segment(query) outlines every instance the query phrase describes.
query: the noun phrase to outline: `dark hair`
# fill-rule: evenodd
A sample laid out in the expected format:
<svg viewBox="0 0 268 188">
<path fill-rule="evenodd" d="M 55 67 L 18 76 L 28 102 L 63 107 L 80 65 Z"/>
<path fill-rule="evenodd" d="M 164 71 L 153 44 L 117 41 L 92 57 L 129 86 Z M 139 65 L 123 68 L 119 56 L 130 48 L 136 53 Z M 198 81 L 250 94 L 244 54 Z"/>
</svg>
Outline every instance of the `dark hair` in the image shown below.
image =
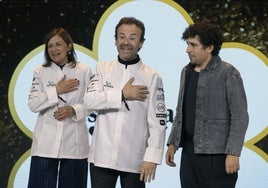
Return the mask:
<svg viewBox="0 0 268 188">
<path fill-rule="evenodd" d="M 67 45 L 71 44 L 71 49 L 67 54 L 68 59 L 68 63 L 72 63 L 72 66 L 75 67 L 77 62 L 76 59 L 76 54 L 74 50 L 73 43 L 72 39 L 70 35 L 65 29 L 61 28 L 54 28 L 46 35 L 45 40 L 45 57 L 46 61 L 45 64 L 42 65 L 45 67 L 49 67 L 51 65 L 52 61 L 48 53 L 48 43 L 51 38 L 57 35 L 61 37 Z"/>
<path fill-rule="evenodd" d="M 187 40 L 189 38 L 195 38 L 197 35 L 201 43 L 204 47 L 209 47 L 207 46 L 213 45 L 214 46 L 214 50 L 212 52 L 212 56 L 216 56 L 218 55 L 222 45 L 223 39 L 223 35 L 221 30 L 218 26 L 213 24 L 208 20 L 204 20 L 195 23 L 186 28 L 184 32 L 183 33 L 182 38 L 183 40 Z"/>
<path fill-rule="evenodd" d="M 143 23 L 144 22 L 142 22 L 139 20 L 133 17 L 123 17 L 123 19 L 122 17 L 117 25 L 116 24 L 115 31 L 115 39 L 117 39 L 117 33 L 118 29 L 122 24 L 126 24 L 130 25 L 135 24 L 141 31 L 141 36 L 140 41 L 143 42 L 145 41 L 145 37 L 144 39 L 145 33 L 145 27 Z"/>
</svg>

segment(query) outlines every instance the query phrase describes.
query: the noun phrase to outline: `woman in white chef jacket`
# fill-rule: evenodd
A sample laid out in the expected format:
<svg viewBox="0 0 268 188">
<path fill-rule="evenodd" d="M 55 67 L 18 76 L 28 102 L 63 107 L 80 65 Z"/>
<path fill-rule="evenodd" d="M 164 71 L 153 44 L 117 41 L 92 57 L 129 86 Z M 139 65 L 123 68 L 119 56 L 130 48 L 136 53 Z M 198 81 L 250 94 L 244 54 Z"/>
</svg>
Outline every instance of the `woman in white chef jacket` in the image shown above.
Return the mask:
<svg viewBox="0 0 268 188">
<path fill-rule="evenodd" d="M 45 64 L 39 66 L 35 69 L 28 101 L 29 108 L 34 112 L 38 113 L 38 116 L 33 135 L 33 140 L 31 150 L 31 163 L 28 187 L 33 188 L 60 187 L 72 187 L 87 188 L 88 165 L 87 160 L 89 147 L 88 132 L 86 125 L 85 118 L 89 113 L 85 110 L 81 104 L 87 83 L 88 84 L 91 75 L 91 71 L 89 67 L 76 61 L 72 38 L 64 28 L 56 28 L 47 34 L 45 41 Z"/>
</svg>

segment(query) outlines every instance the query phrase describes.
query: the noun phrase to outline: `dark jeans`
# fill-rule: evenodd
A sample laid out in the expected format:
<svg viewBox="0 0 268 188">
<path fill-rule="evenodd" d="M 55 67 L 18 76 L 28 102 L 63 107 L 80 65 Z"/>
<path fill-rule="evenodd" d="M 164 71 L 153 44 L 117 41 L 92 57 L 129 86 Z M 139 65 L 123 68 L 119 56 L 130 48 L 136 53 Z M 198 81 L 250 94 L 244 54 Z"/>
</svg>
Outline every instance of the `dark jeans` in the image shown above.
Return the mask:
<svg viewBox="0 0 268 188">
<path fill-rule="evenodd" d="M 226 174 L 225 169 L 225 162 L 226 154 L 193 154 L 193 143 L 189 142 L 184 144 L 182 154 L 180 171 L 181 187 L 184 188 L 234 188 L 238 177 L 238 173 L 230 174 Z"/>
<path fill-rule="evenodd" d="M 111 169 L 98 167 L 91 163 L 90 164 L 90 168 L 91 184 L 91 188 L 115 188 L 116 186 L 117 179 L 120 175 L 120 180 L 121 188 L 145 188 L 145 183 L 139 180 L 140 174 L 136 173 L 131 173 L 119 171 Z"/>
<path fill-rule="evenodd" d="M 58 184 L 58 188 L 87 188 L 88 163 L 86 159 L 64 159 L 44 158 L 35 156 L 31 158 L 30 172 L 28 184 L 28 188 L 56 188 Z M 58 183 L 57 182 L 58 179 Z"/>
</svg>

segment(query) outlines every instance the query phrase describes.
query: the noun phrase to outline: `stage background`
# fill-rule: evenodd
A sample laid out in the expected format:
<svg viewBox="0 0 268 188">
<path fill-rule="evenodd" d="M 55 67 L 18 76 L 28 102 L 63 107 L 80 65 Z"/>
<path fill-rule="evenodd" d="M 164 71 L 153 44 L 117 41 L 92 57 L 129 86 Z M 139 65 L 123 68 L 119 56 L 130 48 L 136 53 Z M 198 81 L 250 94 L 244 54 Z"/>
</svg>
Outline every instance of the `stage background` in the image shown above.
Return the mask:
<svg viewBox="0 0 268 188">
<path fill-rule="evenodd" d="M 12 116 L 10 111 L 9 96 L 10 82 L 14 72 L 22 60 L 31 52 L 42 45 L 45 34 L 54 27 L 64 27 L 70 32 L 73 39 L 83 53 L 96 57 L 85 49 L 93 50 L 93 39 L 96 28 L 105 11 L 118 2 L 114 1 L 67 1 L 69 2 L 54 0 L 56 1 L 11 1 L 0 1 L 0 50 L 0 94 L 1 98 L 0 103 L 0 188 L 4 188 L 8 186 L 12 170 L 17 162 L 25 152 L 29 150 L 31 143 L 31 137 L 21 130 Z M 224 31 L 225 42 L 236 42 L 245 44 L 255 49 L 254 52 L 260 54 L 267 70 L 267 54 L 268 28 L 267 17 L 268 3 L 263 1 L 251 1 L 247 0 L 241 1 L 200 1 L 196 0 L 190 1 L 176 0 L 178 1 L 162 1 L 171 4 L 176 3 L 184 9 L 191 19 L 185 20 L 189 22 L 198 20 L 207 17 L 218 23 Z M 259 161 L 264 161 L 267 166 L 268 141 L 267 130 L 261 134 L 262 142 L 258 142 L 256 151 L 260 154 Z M 174 176 L 169 180 L 161 180 L 161 176 L 157 181 L 165 182 L 165 186 L 170 187 L 168 182 L 178 178 L 178 176 Z M 266 187 L 268 183 L 262 180 L 255 187 Z M 177 33 L 174 38 L 179 44 L 181 33 Z M 178 81 L 180 70 L 179 67 L 176 71 L 178 75 L 174 78 L 174 82 Z M 163 163 L 165 170 L 174 172 L 179 169 L 170 169 Z M 267 101 L 263 101 L 263 109 L 267 109 Z M 149 65 L 156 69 L 161 65 L 155 64 Z M 176 102 L 175 97 L 173 103 L 171 110 L 175 111 L 174 107 Z M 169 46 L 162 46 L 159 41 L 159 48 L 169 48 Z M 262 86 L 267 94 L 267 83 Z M 251 166 L 254 161 L 249 159 L 247 163 Z M 141 53 L 146 54 L 146 45 Z M 110 34 L 114 35 L 114 30 L 110 30 Z M 176 28 L 166 28 L 166 30 L 172 30 Z M 173 94 L 176 95 L 177 89 L 176 87 Z M 37 62 L 36 65 L 41 64 L 43 62 Z M 266 175 L 260 174 L 267 178 L 267 170 Z M 184 53 L 185 49 L 179 49 Z M 172 83 L 178 87 L 178 83 Z M 28 93 L 28 87 L 24 89 Z M 25 174 L 26 180 L 29 174 Z M 165 23 L 159 22 L 160 26 Z M 116 50 L 110 48 L 109 46 L 108 50 Z M 165 33 L 162 38 L 166 38 Z M 229 51 L 224 52 L 228 55 Z M 151 22 L 157 22 L 157 19 Z M 153 54 L 156 56 L 162 54 Z M 263 111 L 259 113 L 268 113 Z"/>
</svg>

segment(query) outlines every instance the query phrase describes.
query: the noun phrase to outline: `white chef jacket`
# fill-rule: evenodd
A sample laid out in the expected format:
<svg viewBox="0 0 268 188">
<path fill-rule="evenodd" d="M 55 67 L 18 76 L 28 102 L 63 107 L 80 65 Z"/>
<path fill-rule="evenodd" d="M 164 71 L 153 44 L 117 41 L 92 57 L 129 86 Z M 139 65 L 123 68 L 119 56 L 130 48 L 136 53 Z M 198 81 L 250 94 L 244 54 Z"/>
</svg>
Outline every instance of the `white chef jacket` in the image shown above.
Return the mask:
<svg viewBox="0 0 268 188">
<path fill-rule="evenodd" d="M 111 62 L 104 62 L 98 63 L 93 77 L 84 97 L 85 105 L 87 109 L 92 109 L 97 110 L 98 114 L 92 138 L 89 154 L 89 161 L 96 166 L 113 169 L 126 172 L 138 173 L 142 162 L 145 161 L 161 164 L 165 139 L 166 123 L 166 112 L 162 80 L 159 74 L 140 61 L 135 64 L 126 66 L 116 61 Z M 133 85 L 144 85 L 148 87 L 150 93 L 144 102 L 138 101 L 126 101 L 129 107 L 129 112 L 123 102 L 121 96 L 121 92 L 125 84 L 131 77 L 135 78 Z"/>
<path fill-rule="evenodd" d="M 53 158 L 59 158 L 82 159 L 88 157 L 89 146 L 88 131 L 86 126 L 85 117 L 90 113 L 81 105 L 85 89 L 89 82 L 91 75 L 91 71 L 89 67 L 83 64 L 79 63 L 73 68 L 70 64 L 66 64 L 62 69 L 54 63 L 53 63 L 48 67 L 39 66 L 35 69 L 31 88 L 28 101 L 28 105 L 31 111 L 39 113 L 34 130 L 31 151 L 31 156 L 37 156 Z M 74 91 L 58 95 L 56 91 L 56 84 L 62 79 L 64 75 L 66 75 L 66 79 L 77 78 L 79 81 L 78 89 Z M 71 117 L 67 118 L 63 121 L 59 121 L 54 117 L 54 113 L 59 106 L 69 105 L 73 107 L 76 113 Z"/>
</svg>

